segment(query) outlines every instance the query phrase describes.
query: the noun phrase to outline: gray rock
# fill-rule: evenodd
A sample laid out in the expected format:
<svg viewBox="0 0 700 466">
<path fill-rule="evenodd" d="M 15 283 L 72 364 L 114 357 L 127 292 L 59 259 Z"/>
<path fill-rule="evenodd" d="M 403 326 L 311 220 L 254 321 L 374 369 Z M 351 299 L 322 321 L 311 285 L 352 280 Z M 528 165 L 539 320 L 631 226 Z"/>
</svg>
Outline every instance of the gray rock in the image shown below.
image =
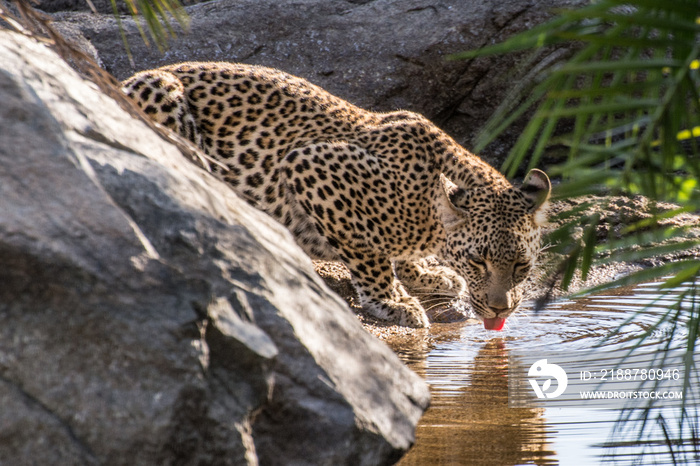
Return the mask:
<svg viewBox="0 0 700 466">
<path fill-rule="evenodd" d="M 155 47 L 145 46 L 132 19 L 121 19 L 133 53 L 134 67 L 130 64 L 115 20 L 111 17 L 80 13 L 60 13 L 55 19 L 76 23 L 97 49 L 107 69 L 121 80 L 140 70 L 183 61 L 233 61 L 270 66 L 301 76 L 337 95 L 367 109 L 383 111 L 406 109 L 420 112 L 434 121 L 467 148 L 472 147 L 475 136 L 514 83 L 526 77 L 531 68 L 517 66 L 523 55 L 484 58 L 468 61 L 448 61 L 448 55 L 494 43 L 545 21 L 554 9 L 586 4 L 589 0 L 433 0 L 219 0 L 187 7 L 191 19 L 190 34 L 179 34 L 164 54 Z M 517 126 L 481 155 L 493 164 L 501 162 L 519 130 Z M 562 50 L 545 50 L 534 63 L 558 58 Z"/>
<path fill-rule="evenodd" d="M 97 12 L 105 14 L 113 14 L 115 6 L 120 14 L 130 14 L 130 9 L 127 1 L 123 0 L 117 0 L 114 2 L 111 0 L 90 0 L 90 4 L 87 0 L 36 0 L 32 5 L 46 12 L 73 11 L 92 11 L 93 7 Z M 179 0 L 179 3 L 184 6 L 193 4 L 209 0 Z M 138 5 L 138 2 L 132 2 Z M 156 3 L 151 1 L 151 4 Z"/>
<path fill-rule="evenodd" d="M 364 331 L 343 301 L 330 292 L 313 271 L 310 261 L 294 244 L 287 230 L 243 202 L 220 181 L 191 164 L 173 147 L 76 74 L 46 47 L 14 33 L 0 31 L 0 310 L 0 462 L 4 464 L 107 464 L 111 465 L 196 464 L 380 464 L 395 461 L 413 442 L 414 428 L 430 397 L 421 378 L 405 368 L 389 349 Z"/>
</svg>

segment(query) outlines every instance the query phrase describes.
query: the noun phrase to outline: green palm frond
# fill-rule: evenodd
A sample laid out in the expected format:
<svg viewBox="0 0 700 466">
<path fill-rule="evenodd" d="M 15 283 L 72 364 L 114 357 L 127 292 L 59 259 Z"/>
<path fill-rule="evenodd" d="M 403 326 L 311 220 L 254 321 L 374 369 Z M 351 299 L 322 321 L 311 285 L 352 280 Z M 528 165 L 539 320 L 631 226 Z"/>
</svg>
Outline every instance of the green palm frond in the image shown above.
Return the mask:
<svg viewBox="0 0 700 466">
<path fill-rule="evenodd" d="M 576 11 L 562 13 L 559 18 L 498 45 L 459 55 L 455 58 L 466 58 L 567 42 L 579 42 L 580 48 L 567 63 L 555 65 L 546 70 L 546 77 L 530 91 L 528 98 L 519 109 L 520 114 L 535 105 L 535 113 L 503 168 L 511 177 L 528 157 L 530 166 L 536 165 L 552 140 L 568 146 L 572 160 L 580 153 L 587 154 L 591 142 L 598 141 L 606 148 L 623 139 L 634 138 L 637 144 L 625 151 L 637 161 L 645 161 L 651 153 L 664 155 L 660 158 L 666 166 L 680 149 L 681 136 L 689 131 L 700 132 L 699 105 L 697 92 L 699 63 L 697 37 L 700 27 L 697 21 L 698 3 L 694 1 L 643 1 L 625 2 L 606 0 Z M 495 114 L 478 144 L 480 149 L 495 138 L 511 109 L 504 109 L 501 114 Z M 554 139 L 554 130 L 564 125 L 573 130 Z M 625 13 L 613 13 L 622 4 L 633 4 Z M 596 147 L 601 162 L 607 159 Z"/>
<path fill-rule="evenodd" d="M 495 45 L 453 56 L 457 60 L 567 44 L 573 54 L 564 62 L 550 64 L 535 76 L 530 86 L 520 85 L 521 93 L 514 93 L 496 111 L 477 141 L 477 150 L 482 150 L 509 126 L 527 116 L 527 123 L 502 167 L 508 177 L 542 163 L 543 157 L 557 162 L 546 171 L 562 180 L 555 190 L 554 199 L 570 199 L 587 194 L 587 201 L 553 219 L 558 226 L 548 238 L 553 274 L 567 290 L 577 271 L 584 279 L 594 264 L 647 260 L 661 255 L 674 258 L 580 293 L 599 292 L 608 288 L 659 280 L 661 294 L 671 292 L 675 300 L 657 326 L 667 321 L 676 333 L 681 313 L 687 319 L 686 374 L 692 374 L 696 341 L 700 334 L 700 240 L 696 231 L 672 222 L 677 215 L 700 214 L 700 52 L 700 3 L 696 0 L 599 0 L 578 10 L 560 12 L 553 20 Z M 628 220 L 603 218 L 606 212 L 614 211 L 618 199 L 631 199 L 640 195 L 649 200 L 649 212 Z M 678 430 L 688 429 L 689 406 L 683 405 Z M 697 381 L 686 378 L 683 388 L 687 394 Z M 671 454 L 682 452 L 669 443 Z M 646 423 L 642 423 L 638 434 L 642 436 Z M 650 334 L 640 336 L 639 345 Z"/>
<path fill-rule="evenodd" d="M 144 42 L 148 45 L 150 44 L 149 36 L 161 52 L 167 48 L 169 39 L 176 37 L 176 32 L 173 26 L 173 21 L 177 23 L 183 31 L 187 31 L 189 27 L 189 17 L 179 0 L 123 0 Z M 130 61 L 132 61 L 132 56 L 120 18 L 118 0 L 111 0 L 112 8 Z"/>
</svg>

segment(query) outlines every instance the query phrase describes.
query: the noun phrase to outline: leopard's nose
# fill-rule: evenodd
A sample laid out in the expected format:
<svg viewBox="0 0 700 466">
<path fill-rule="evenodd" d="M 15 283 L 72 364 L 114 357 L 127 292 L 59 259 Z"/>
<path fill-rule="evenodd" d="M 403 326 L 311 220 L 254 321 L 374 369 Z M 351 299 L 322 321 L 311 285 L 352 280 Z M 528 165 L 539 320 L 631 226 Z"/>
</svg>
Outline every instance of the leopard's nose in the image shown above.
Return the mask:
<svg viewBox="0 0 700 466">
<path fill-rule="evenodd" d="M 487 303 L 489 308 L 493 312 L 498 316 L 502 313 L 510 311 L 512 307 L 512 304 L 510 298 L 507 294 L 497 294 L 493 295 L 489 294 L 487 297 Z"/>
</svg>

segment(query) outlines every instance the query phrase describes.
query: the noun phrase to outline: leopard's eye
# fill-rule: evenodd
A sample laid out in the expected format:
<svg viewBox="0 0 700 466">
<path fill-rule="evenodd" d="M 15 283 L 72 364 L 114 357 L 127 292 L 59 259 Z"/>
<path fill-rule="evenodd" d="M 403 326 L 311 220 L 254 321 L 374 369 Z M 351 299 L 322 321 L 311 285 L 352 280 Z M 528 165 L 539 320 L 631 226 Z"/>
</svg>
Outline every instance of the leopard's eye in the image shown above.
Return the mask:
<svg viewBox="0 0 700 466">
<path fill-rule="evenodd" d="M 473 266 L 482 270 L 485 270 L 487 266 L 485 261 L 483 259 L 477 258 L 473 258 L 468 260 L 469 264 Z"/>
<path fill-rule="evenodd" d="M 526 273 L 528 272 L 531 266 L 532 265 L 528 262 L 523 261 L 521 262 L 516 262 L 514 265 L 514 275 Z"/>
</svg>

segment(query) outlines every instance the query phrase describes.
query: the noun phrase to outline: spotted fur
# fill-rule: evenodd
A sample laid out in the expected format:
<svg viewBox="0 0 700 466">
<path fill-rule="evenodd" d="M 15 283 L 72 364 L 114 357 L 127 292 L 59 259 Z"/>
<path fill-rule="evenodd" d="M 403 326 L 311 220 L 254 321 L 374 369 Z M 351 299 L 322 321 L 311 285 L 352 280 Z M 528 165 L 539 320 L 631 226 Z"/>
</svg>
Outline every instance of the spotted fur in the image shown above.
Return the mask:
<svg viewBox="0 0 700 466">
<path fill-rule="evenodd" d="M 522 188 L 514 188 L 500 173 L 460 146 L 424 117 L 410 112 L 375 113 L 360 109 L 299 78 L 270 68 L 228 63 L 182 63 L 139 73 L 122 83 L 124 90 L 150 117 L 193 142 L 223 166 L 214 167 L 237 193 L 287 226 L 301 247 L 315 259 L 343 261 L 350 269 L 363 307 L 378 317 L 404 325 L 419 327 L 429 326 L 425 309 L 410 289 L 423 289 L 460 296 L 467 287 L 475 312 L 482 317 L 507 317 L 518 305 L 523 295 L 520 286 L 539 253 L 539 217 L 551 186 L 543 172 L 533 171 Z M 427 266 L 422 258 L 436 256 L 450 268 Z"/>
</svg>

